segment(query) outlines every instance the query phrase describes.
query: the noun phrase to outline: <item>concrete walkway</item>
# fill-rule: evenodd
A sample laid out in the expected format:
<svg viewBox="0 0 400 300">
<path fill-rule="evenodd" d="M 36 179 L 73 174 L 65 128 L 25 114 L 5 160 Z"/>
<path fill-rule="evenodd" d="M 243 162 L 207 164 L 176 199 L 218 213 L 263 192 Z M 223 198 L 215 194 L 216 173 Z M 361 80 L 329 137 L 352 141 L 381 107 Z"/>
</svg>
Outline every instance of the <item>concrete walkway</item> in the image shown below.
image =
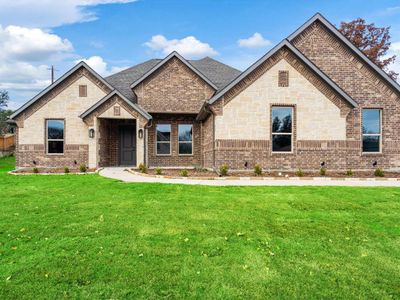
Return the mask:
<svg viewBox="0 0 400 300">
<path fill-rule="evenodd" d="M 199 185 L 220 186 L 349 186 L 372 187 L 400 187 L 400 180 L 394 179 L 368 179 L 360 180 L 355 178 L 337 179 L 325 178 L 303 179 L 294 178 L 284 179 L 247 179 L 235 180 L 223 179 L 211 180 L 173 179 L 149 177 L 133 174 L 127 171 L 123 168 L 114 167 L 112 168 L 105 168 L 98 173 L 104 177 L 120 180 L 125 182 L 140 183 L 154 183 L 177 184 Z"/>
</svg>

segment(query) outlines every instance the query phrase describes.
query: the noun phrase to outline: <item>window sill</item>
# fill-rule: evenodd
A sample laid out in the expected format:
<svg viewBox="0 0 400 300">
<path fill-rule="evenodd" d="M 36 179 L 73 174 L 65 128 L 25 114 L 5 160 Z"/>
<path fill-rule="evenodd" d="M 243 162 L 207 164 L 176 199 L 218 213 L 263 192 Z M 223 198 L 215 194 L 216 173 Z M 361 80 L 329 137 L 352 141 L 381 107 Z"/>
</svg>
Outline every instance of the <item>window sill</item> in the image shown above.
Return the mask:
<svg viewBox="0 0 400 300">
<path fill-rule="evenodd" d="M 381 152 L 363 152 L 362 151 L 361 156 L 382 156 L 385 154 Z"/>
<path fill-rule="evenodd" d="M 46 153 L 46 156 L 64 156 L 64 153 Z"/>
<path fill-rule="evenodd" d="M 173 155 L 171 154 L 156 154 L 156 156 L 161 157 L 168 157 Z"/>
</svg>

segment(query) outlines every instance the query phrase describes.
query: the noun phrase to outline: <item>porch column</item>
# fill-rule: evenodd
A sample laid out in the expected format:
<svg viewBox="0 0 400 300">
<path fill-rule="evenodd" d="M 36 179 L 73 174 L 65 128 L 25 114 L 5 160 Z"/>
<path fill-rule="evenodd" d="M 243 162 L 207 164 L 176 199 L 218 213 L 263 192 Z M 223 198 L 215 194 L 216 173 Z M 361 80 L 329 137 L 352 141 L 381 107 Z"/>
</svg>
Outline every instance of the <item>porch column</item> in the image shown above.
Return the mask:
<svg viewBox="0 0 400 300">
<path fill-rule="evenodd" d="M 88 130 L 93 129 L 94 129 L 95 136 L 93 138 L 89 138 L 89 144 L 88 142 L 89 148 L 89 156 L 88 160 L 89 164 L 89 168 L 97 168 L 98 164 L 98 159 L 97 155 L 98 151 L 98 145 L 99 131 L 98 120 L 95 116 L 93 119 L 93 126 L 89 126 Z M 88 132 L 85 134 L 89 134 Z"/>
<path fill-rule="evenodd" d="M 145 163 L 144 158 L 144 145 L 145 141 L 144 126 L 140 121 L 139 119 L 140 118 L 136 119 L 136 158 L 137 166 L 142 163 L 144 164 Z M 140 128 L 143 132 L 143 134 L 141 138 L 139 138 L 139 132 Z"/>
</svg>

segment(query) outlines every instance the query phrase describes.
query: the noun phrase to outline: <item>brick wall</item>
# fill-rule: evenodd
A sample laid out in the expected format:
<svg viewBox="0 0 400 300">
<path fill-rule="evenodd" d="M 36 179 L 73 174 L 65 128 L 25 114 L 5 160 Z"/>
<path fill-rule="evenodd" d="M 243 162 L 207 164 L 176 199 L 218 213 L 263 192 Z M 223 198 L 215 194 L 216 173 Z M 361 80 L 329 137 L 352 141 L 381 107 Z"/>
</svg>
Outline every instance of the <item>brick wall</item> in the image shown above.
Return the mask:
<svg viewBox="0 0 400 300">
<path fill-rule="evenodd" d="M 148 131 L 148 159 L 150 167 L 188 167 L 201 166 L 201 124 L 195 121 L 195 115 L 171 115 L 153 114 L 153 124 Z M 161 156 L 156 154 L 156 124 L 171 124 L 171 155 L 163 155 Z M 193 124 L 193 155 L 178 155 L 178 124 Z"/>
<path fill-rule="evenodd" d="M 157 112 L 163 113 L 167 112 L 182 113 L 198 113 L 205 100 L 209 99 L 215 90 L 202 79 L 185 65 L 177 58 L 173 57 L 148 78 L 138 85 L 134 90 L 138 103 L 147 111 L 152 113 Z"/>
</svg>

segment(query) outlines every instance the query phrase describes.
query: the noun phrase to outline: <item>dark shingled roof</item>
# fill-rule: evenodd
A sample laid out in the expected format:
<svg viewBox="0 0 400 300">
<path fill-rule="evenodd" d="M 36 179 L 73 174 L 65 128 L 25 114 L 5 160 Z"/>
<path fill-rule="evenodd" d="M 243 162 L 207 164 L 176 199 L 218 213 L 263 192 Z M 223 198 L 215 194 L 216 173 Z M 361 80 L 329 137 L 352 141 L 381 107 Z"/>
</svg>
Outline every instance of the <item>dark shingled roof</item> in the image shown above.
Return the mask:
<svg viewBox="0 0 400 300">
<path fill-rule="evenodd" d="M 242 72 L 220 62 L 208 57 L 204 58 L 199 60 L 188 60 L 189 63 L 211 81 L 220 90 L 223 88 Z M 152 59 L 129 68 L 105 78 L 105 80 L 129 99 L 135 102 L 135 97 L 130 87 L 131 84 L 136 81 L 144 75 L 161 61 L 161 59 Z"/>
</svg>

